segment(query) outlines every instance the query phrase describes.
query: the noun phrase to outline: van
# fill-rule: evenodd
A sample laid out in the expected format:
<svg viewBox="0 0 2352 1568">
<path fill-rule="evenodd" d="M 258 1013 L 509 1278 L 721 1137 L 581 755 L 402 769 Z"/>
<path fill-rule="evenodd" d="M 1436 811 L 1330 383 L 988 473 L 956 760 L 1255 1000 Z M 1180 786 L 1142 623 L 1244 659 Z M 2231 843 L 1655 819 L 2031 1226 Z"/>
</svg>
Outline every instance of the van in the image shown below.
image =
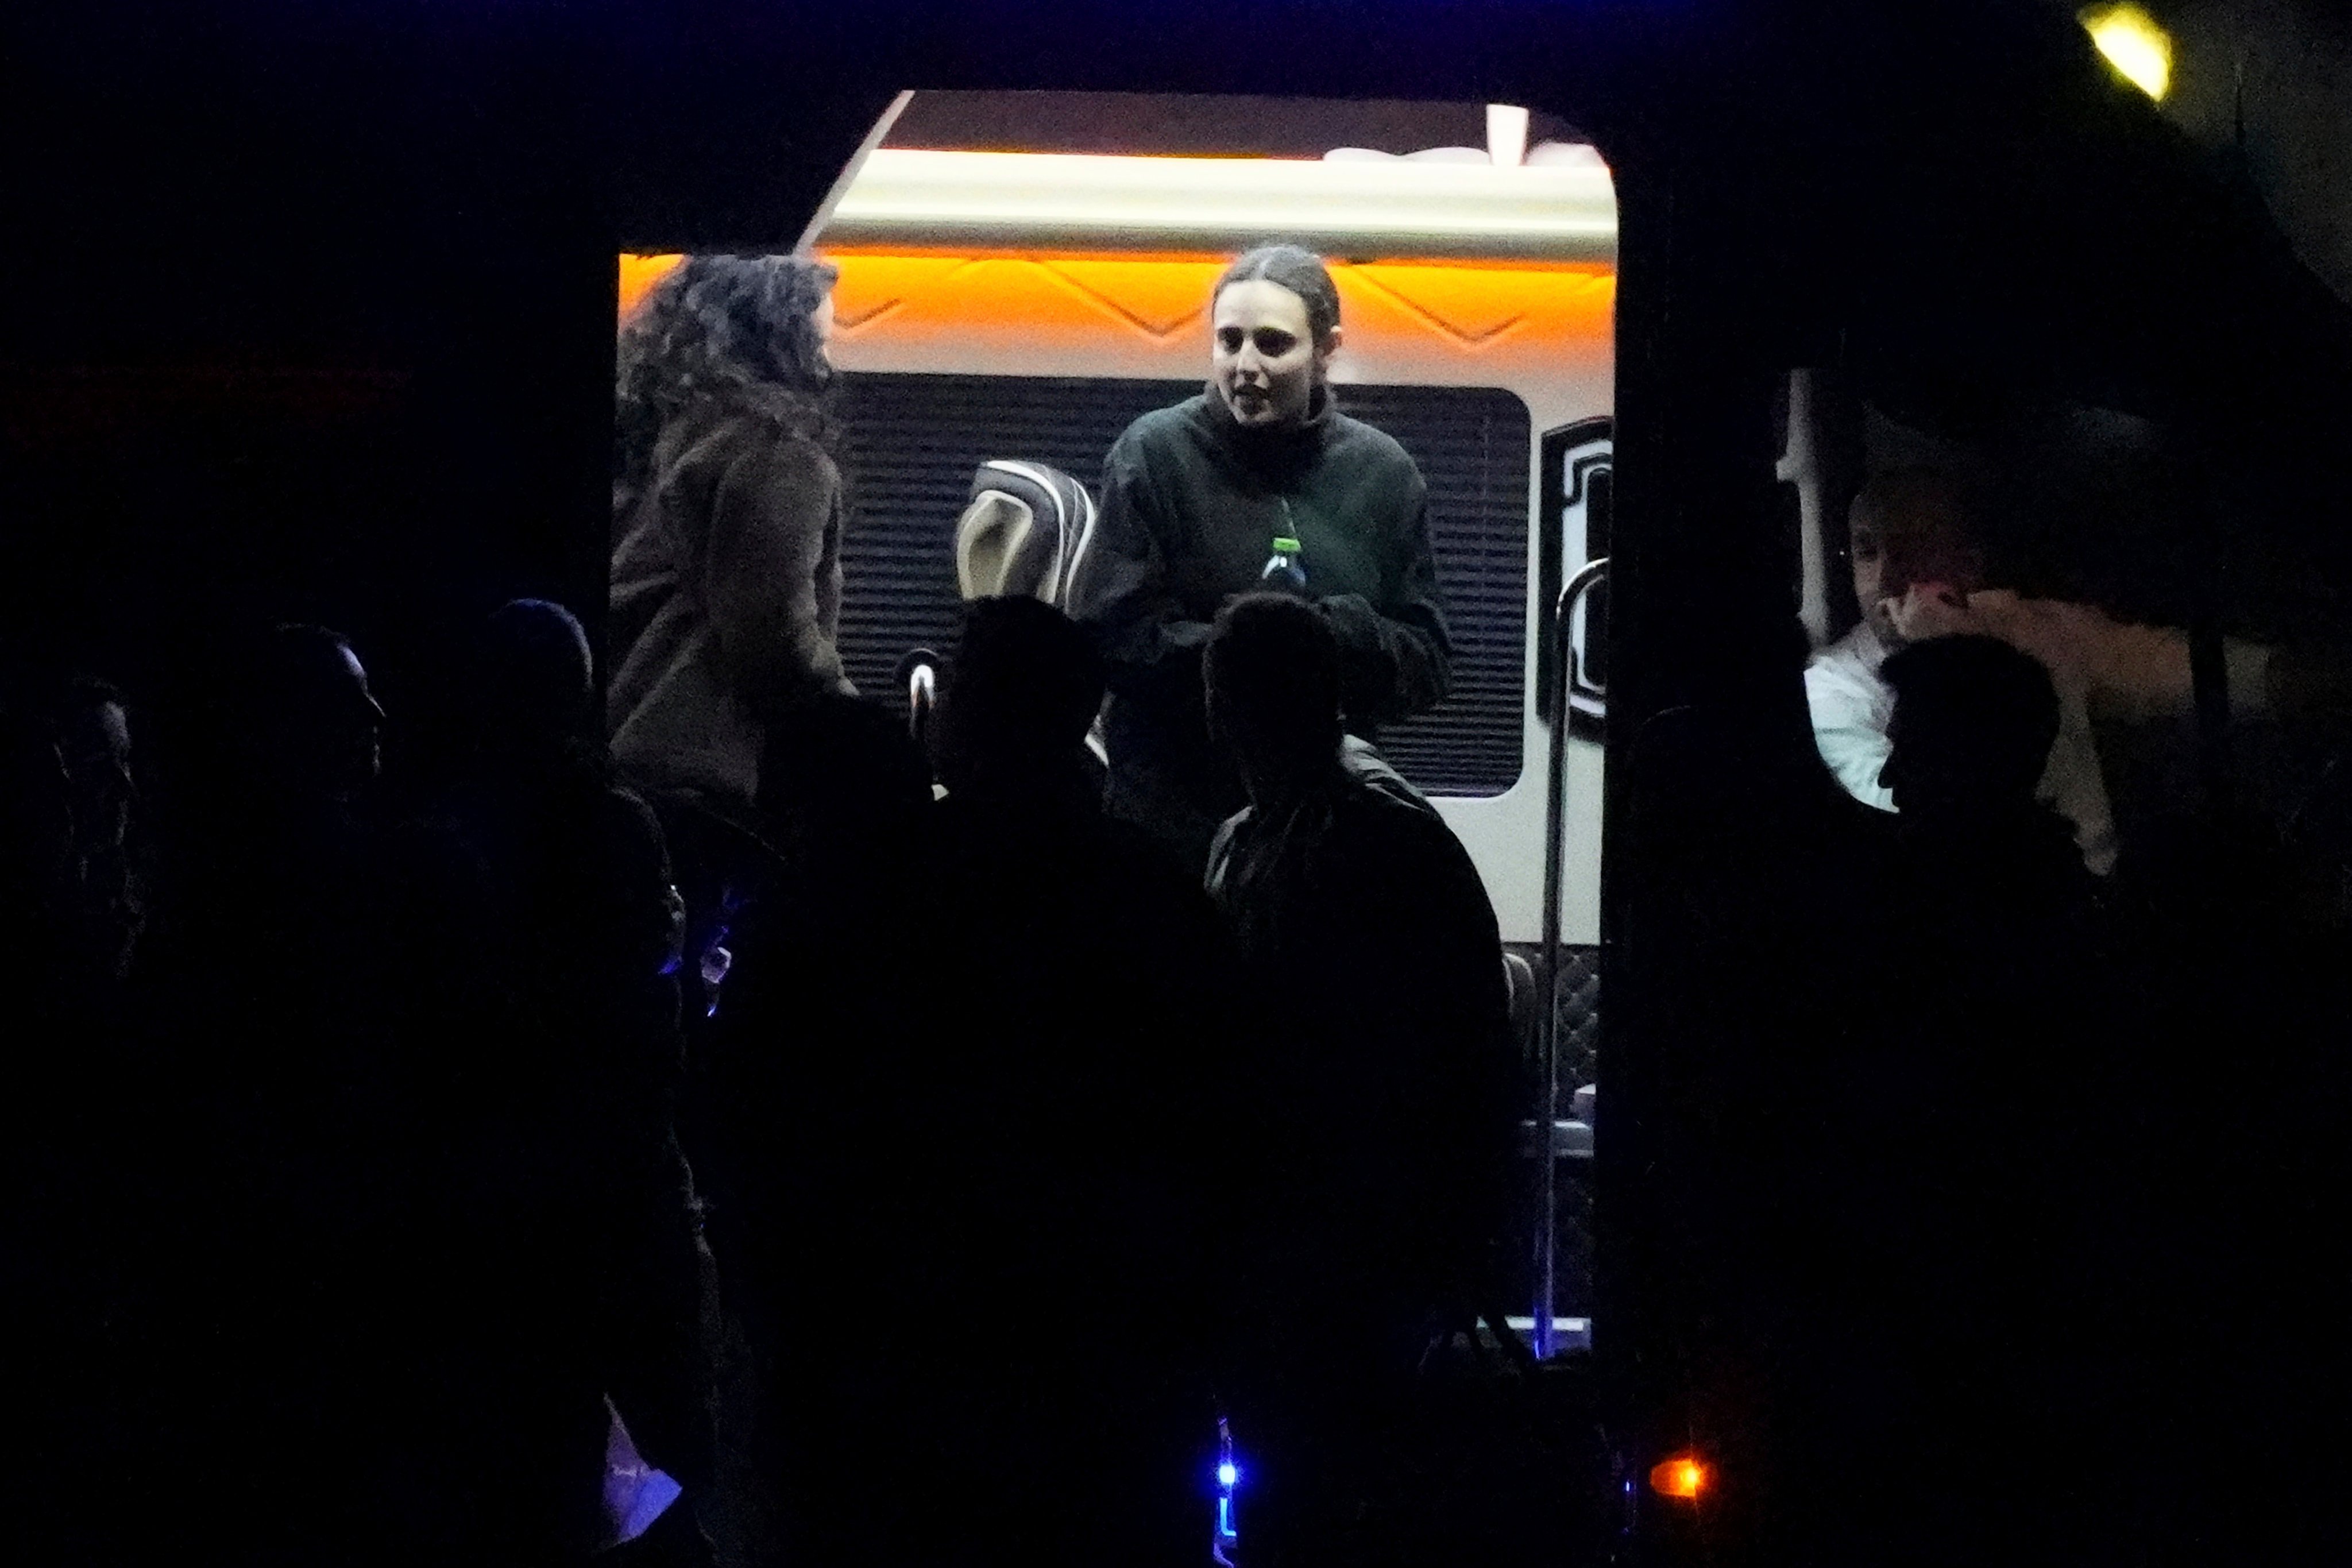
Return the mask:
<svg viewBox="0 0 2352 1568">
<path fill-rule="evenodd" d="M 2080 403 L 2095 437 L 2111 411 L 2161 417 L 2200 462 L 2174 489 L 2195 515 L 2161 535 L 2139 514 L 2097 542 L 2111 561 L 2173 578 L 2207 647 L 2268 616 L 2343 635 L 2352 336 L 2342 303 L 2294 260 L 2250 189 L 2098 58 L 2066 6 L 1408 4 L 947 7 L 882 1 L 847 9 L 760 5 L 215 14 L 83 6 L 23 30 L 20 173 L 9 276 L 21 312 L 5 444 L 16 537 L 11 635 L 191 668 L 188 605 L 330 621 L 385 655 L 387 707 L 424 707 L 434 641 L 513 593 L 554 594 L 602 628 L 614 253 L 826 247 L 845 268 L 843 361 L 864 378 L 977 377 L 1190 387 L 1181 298 L 1052 284 L 1132 360 L 1058 368 L 1004 341 L 929 361 L 864 258 L 990 253 L 962 281 L 1022 272 L 982 233 L 854 237 L 861 152 L 1193 157 L 1248 151 L 1183 128 L 1165 94 L 1216 94 L 1227 125 L 1265 122 L 1270 88 L 1382 117 L 1381 93 L 1450 94 L 1472 122 L 1437 136 L 1322 135 L 1256 157 L 1485 149 L 1487 98 L 1571 113 L 1605 156 L 1614 208 L 1607 295 L 1616 334 L 1590 400 L 1552 416 L 1518 384 L 1360 363 L 1350 389 L 1498 390 L 1525 405 L 1519 643 L 1522 682 L 1556 515 L 1561 563 L 1609 554 L 1608 766 L 1573 740 L 1566 935 L 1603 942 L 1609 989 L 1593 1350 L 1611 1466 L 1546 1482 L 1619 1506 L 1611 1561 L 1752 1563 L 1837 1560 L 1843 1510 L 1943 1476 L 1925 1456 L 1842 1425 L 1781 1341 L 1847 1300 L 1806 1252 L 1766 1245 L 1751 1222 L 1843 1179 L 1813 1128 L 1805 1049 L 1880 1026 L 1851 1009 L 1851 933 L 1865 922 L 1801 853 L 1810 847 L 1741 774 L 1695 777 L 1673 764 L 1754 738 L 1809 743 L 1786 634 L 1801 604 L 1825 637 L 1844 480 L 1808 473 L 1791 430 L 1866 400 L 1811 393 L 1919 373 Z M 2340 1102 L 2293 1091 L 2336 1063 L 2345 1012 L 2334 998 L 2297 1017 L 2262 988 L 2234 909 L 2188 906 L 2173 994 L 2202 1000 L 2189 1049 L 2152 1030 L 2134 1065 L 2174 1112 L 2148 1147 L 2199 1198 L 2148 1234 L 2170 1248 L 2155 1313 L 2167 1336 L 2146 1426 L 2179 1440 L 2148 1459 L 2137 1561 L 2345 1561 L 2343 1512 L 2314 1484 L 2344 1458 L 2341 1268 Z M 970 492 L 965 458 L 908 517 L 915 601 L 853 606 L 860 680 L 887 680 L 882 651 L 930 637 L 953 574 L 940 535 Z M 1068 86 L 1133 93 L 1115 140 L 922 132 L 925 103 L 1000 109 Z M 1467 840 L 1541 773 L 1543 737 L 1522 688 L 1518 757 L 1437 794 Z M 1509 934 L 1538 930 L 1511 868 L 1540 856 L 1524 814 L 1475 851 Z M 2183 43 L 2181 89 L 2262 127 L 2263 72 L 2207 72 Z M 1364 268 L 1542 273 L 1524 258 L 1435 252 L 1420 239 Z M 1300 215 L 1271 209 L 1166 247 L 1192 264 Z M 1493 347 L 1441 346 L 1430 362 L 1493 364 L 1518 328 L 1438 312 Z M 2309 770 L 2334 788 L 2296 826 L 2352 844 L 2341 768 Z M 1022 243 L 1124 265 L 1160 255 L 1088 234 Z M 2067 1490 L 2069 1474 L 2019 1471 L 2001 1489 L 2029 1514 Z M 1605 790 L 1609 871 L 1592 920 L 1593 809 Z M 1785 480 L 1803 488 L 1801 529 L 1777 530 Z M 1858 1321 L 1900 1350 L 1902 1323 L 1863 1307 Z M 875 121 L 910 81 L 919 91 L 878 134 Z M 2223 746 L 2190 784 L 2227 784 Z M 1669 721 L 1715 749 L 1674 752 Z M 1537 123 L 1523 145 L 1582 139 Z"/>
</svg>

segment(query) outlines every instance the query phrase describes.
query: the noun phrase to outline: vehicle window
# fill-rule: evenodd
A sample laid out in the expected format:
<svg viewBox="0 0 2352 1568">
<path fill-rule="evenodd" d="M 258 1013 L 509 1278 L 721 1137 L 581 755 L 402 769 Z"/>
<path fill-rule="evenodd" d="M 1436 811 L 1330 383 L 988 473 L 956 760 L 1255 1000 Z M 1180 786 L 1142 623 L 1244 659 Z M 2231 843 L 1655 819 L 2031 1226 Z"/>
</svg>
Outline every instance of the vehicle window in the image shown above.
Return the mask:
<svg viewBox="0 0 2352 1568">
<path fill-rule="evenodd" d="M 1550 659 L 1539 616 L 1568 576 L 1606 549 L 1614 374 L 1615 196 L 1607 165 L 1570 125 L 1497 106 L 1089 94 L 918 91 L 909 95 L 804 237 L 815 258 L 835 269 L 830 355 L 838 371 L 839 458 L 850 468 L 838 643 L 850 679 L 875 694 L 910 648 L 936 645 L 959 594 L 951 541 L 980 462 L 1042 463 L 1092 489 L 1105 447 L 1137 414 L 1199 392 L 1210 367 L 1209 293 L 1222 268 L 1242 250 L 1272 239 L 1298 240 L 1324 257 L 1340 298 L 1346 339 L 1328 368 L 1335 405 L 1400 441 L 1429 485 L 1431 550 L 1454 645 L 1449 690 L 1433 709 L 1382 729 L 1381 747 L 1460 834 L 1480 871 L 1508 942 L 1538 937 Z M 1582 655 L 1570 700 L 1569 852 L 1559 897 L 1569 942 L 1598 942 L 1604 584 L 1576 610 Z M 651 253 L 620 258 L 620 303 L 626 321 L 681 258 Z"/>
<path fill-rule="evenodd" d="M 2341 660 L 2311 581 L 2275 557 L 2276 528 L 2234 500 L 2226 476 L 2169 427 L 2123 411 L 2058 400 L 1874 384 L 1812 370 L 1793 378 L 1788 442 L 1779 468 L 1800 516 L 1797 597 L 1816 652 L 1807 678 L 1818 745 L 1852 795 L 1884 811 L 1895 805 L 1877 778 L 1890 697 L 1873 673 L 1891 650 L 1938 636 L 1980 634 L 2017 645 L 2046 666 L 2061 693 L 2065 729 L 2042 797 L 2074 824 L 2092 869 L 2104 878 L 2184 818 L 2224 805 L 2281 827 L 2306 816 L 2341 735 L 2332 698 Z M 2200 719 L 2199 645 L 2211 660 Z"/>
<path fill-rule="evenodd" d="M 1108 446 L 1136 416 L 1193 395 L 1197 383 L 1114 379 L 853 373 L 845 376 L 838 409 L 856 521 L 845 540 L 841 645 L 845 667 L 861 689 L 885 690 L 908 648 L 950 644 L 961 608 L 952 551 L 952 533 L 979 464 L 1011 454 L 1054 466 L 1094 487 Z M 1519 396 L 1499 389 L 1352 384 L 1341 389 L 1338 406 L 1394 437 L 1414 458 L 1430 488 L 1430 519 L 1454 649 L 1450 693 L 1439 709 L 1383 732 L 1383 752 L 1420 789 L 1447 795 L 1497 795 L 1518 781 L 1522 769 L 1527 608 L 1528 412 Z"/>
</svg>

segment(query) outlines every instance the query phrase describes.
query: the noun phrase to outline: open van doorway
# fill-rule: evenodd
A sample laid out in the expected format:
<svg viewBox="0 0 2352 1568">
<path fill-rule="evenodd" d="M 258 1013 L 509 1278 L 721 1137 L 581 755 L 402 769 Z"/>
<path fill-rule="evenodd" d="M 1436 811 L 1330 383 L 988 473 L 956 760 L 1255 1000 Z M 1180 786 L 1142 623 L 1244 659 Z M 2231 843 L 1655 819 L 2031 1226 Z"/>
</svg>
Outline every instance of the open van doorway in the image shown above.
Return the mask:
<svg viewBox="0 0 2352 1568">
<path fill-rule="evenodd" d="M 1385 737 L 1384 750 L 1436 803 L 1477 860 L 1507 942 L 1533 943 L 1540 929 L 1540 790 L 1549 752 L 1539 698 L 1542 590 L 1606 552 L 1606 517 L 1591 515 L 1596 487 L 1605 500 L 1612 394 L 1615 204 L 1606 164 L 1570 128 L 1466 106 L 1052 93 L 913 93 L 811 229 L 815 253 L 838 269 L 831 355 L 842 373 L 839 412 L 858 516 L 843 541 L 843 665 L 862 691 L 880 689 L 907 651 L 947 637 L 961 602 L 952 531 L 980 463 L 1027 458 L 1095 482 L 1103 451 L 1134 416 L 1196 391 L 1206 365 L 1208 290 L 1223 263 L 1258 240 L 1293 237 L 1328 256 L 1343 301 L 1349 340 L 1330 372 L 1341 403 L 1398 437 L 1431 480 L 1431 523 L 1456 654 L 1448 700 Z M 1597 686 L 1578 691 L 1563 931 L 1571 944 L 1597 943 L 1599 767 Z M 681 258 L 635 254 L 620 258 L 624 315 Z M 1485 144 L 1490 117 L 1534 140 Z"/>
<path fill-rule="evenodd" d="M 840 540 L 839 668 L 863 694 L 896 689 L 910 651 L 946 647 L 973 582 L 971 544 L 959 556 L 958 528 L 988 469 L 1068 474 L 1097 499 L 1104 453 L 1135 416 L 1197 392 L 1208 363 L 1211 284 L 1236 253 L 1268 240 L 1295 240 L 1325 256 L 1339 290 L 1348 336 L 1329 372 L 1337 405 L 1397 437 L 1428 479 L 1430 529 L 1452 647 L 1450 689 L 1434 710 L 1382 731 L 1380 749 L 1443 816 L 1476 864 L 1506 943 L 1540 977 L 1553 653 L 1542 634 L 1563 584 L 1607 552 L 1613 417 L 1616 199 L 1609 167 L 1586 138 L 1558 118 L 1502 105 L 1056 92 L 914 91 L 895 103 L 807 230 L 806 247 L 836 271 L 830 345 L 848 519 Z M 1597 1025 L 1604 584 L 1572 607 L 1559 924 L 1559 1158 L 1576 1167 L 1591 1151 L 1575 1093 L 1593 1082 Z M 1588 1205 L 1576 1182 L 1565 1194 L 1556 1342 L 1581 1343 L 1590 1333 Z M 655 252 L 620 258 L 620 305 L 625 320 L 683 258 Z M 1523 994 L 1519 1018 L 1532 1042 L 1537 1019 Z"/>
<path fill-rule="evenodd" d="M 925 723 L 933 677 L 925 654 L 951 646 L 970 599 L 1018 593 L 1066 607 L 1096 546 L 1108 452 L 1137 418 L 1197 396 L 1210 370 L 1216 280 L 1236 256 L 1270 242 L 1303 246 L 1328 266 L 1346 336 L 1328 367 L 1330 406 L 1395 440 L 1420 472 L 1450 670 L 1442 700 L 1378 732 L 1378 752 L 1445 822 L 1475 868 L 1508 957 L 1497 966 L 1522 1050 L 1520 1172 L 1505 1284 L 1482 1311 L 1495 1333 L 1558 1355 L 1590 1346 L 1591 1098 L 1597 1031 L 1605 598 L 1578 598 L 1563 639 L 1547 634 L 1564 586 L 1607 556 L 1613 437 L 1617 201 L 1609 165 L 1572 125 L 1509 105 L 1070 93 L 917 92 L 901 96 L 809 226 L 799 252 L 825 270 L 831 456 L 840 476 L 837 542 L 811 555 L 839 580 L 809 598 L 834 680 Z M 624 329 L 657 303 L 689 257 L 649 248 L 618 258 Z M 615 555 L 615 669 L 627 680 L 625 563 Z M 727 965 L 707 952 L 700 966 L 716 999 Z M 620 473 L 615 518 L 641 498 Z"/>
</svg>

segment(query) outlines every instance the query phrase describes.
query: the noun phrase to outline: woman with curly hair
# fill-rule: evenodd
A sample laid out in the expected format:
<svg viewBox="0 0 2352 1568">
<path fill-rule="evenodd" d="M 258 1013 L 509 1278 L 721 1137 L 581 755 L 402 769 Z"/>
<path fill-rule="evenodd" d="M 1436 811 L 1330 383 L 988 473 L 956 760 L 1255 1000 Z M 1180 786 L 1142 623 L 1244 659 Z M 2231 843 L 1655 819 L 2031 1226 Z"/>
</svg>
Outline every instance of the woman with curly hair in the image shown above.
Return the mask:
<svg viewBox="0 0 2352 1568">
<path fill-rule="evenodd" d="M 683 1046 L 695 1072 L 681 1091 L 677 1130 L 699 1186 L 728 1215 L 756 1172 L 740 1167 L 719 1132 L 744 1008 L 718 1006 L 722 981 L 731 997 L 762 995 L 764 910 L 797 883 L 776 826 L 760 808 L 762 752 L 789 756 L 852 689 L 836 652 L 844 498 L 827 404 L 835 372 L 825 354 L 835 270 L 805 258 L 700 256 L 683 260 L 623 324 L 618 342 L 607 723 L 614 757 L 656 810 L 687 913 Z M 705 1280 L 727 1324 L 713 1368 L 730 1461 L 694 1512 L 736 1560 L 756 1555 L 774 1503 L 743 1457 L 760 1449 L 759 1388 L 739 1249 Z M 790 971 L 766 982 L 789 988 Z"/>
<path fill-rule="evenodd" d="M 826 403 L 835 372 L 825 354 L 835 270 L 801 257 L 690 257 L 667 276 L 624 326 L 619 339 L 611 628 L 614 661 L 606 715 L 614 755 L 634 777 L 656 791 L 690 793 L 718 809 L 749 806 L 757 793 L 759 760 L 770 727 L 814 697 L 852 692 L 837 652 L 843 489 Z"/>
</svg>

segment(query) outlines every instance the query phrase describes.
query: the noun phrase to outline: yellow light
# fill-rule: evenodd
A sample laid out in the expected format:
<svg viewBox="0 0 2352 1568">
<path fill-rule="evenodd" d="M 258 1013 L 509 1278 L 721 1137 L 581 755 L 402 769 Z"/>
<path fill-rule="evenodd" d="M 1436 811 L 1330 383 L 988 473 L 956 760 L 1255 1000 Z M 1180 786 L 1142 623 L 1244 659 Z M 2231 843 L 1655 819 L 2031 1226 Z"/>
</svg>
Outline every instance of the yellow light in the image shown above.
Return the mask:
<svg viewBox="0 0 2352 1568">
<path fill-rule="evenodd" d="M 2168 88 L 2172 47 L 2170 37 L 2139 6 L 2128 3 L 2089 7 L 2078 15 L 2098 49 L 2121 74 L 2156 100 L 2162 100 Z"/>
<path fill-rule="evenodd" d="M 1688 1500 L 1696 1500 L 1706 1488 L 1710 1479 L 1707 1468 L 1695 1458 L 1681 1456 L 1663 1460 L 1653 1468 L 1650 1473 L 1650 1482 L 1653 1489 L 1662 1496 Z"/>
</svg>

